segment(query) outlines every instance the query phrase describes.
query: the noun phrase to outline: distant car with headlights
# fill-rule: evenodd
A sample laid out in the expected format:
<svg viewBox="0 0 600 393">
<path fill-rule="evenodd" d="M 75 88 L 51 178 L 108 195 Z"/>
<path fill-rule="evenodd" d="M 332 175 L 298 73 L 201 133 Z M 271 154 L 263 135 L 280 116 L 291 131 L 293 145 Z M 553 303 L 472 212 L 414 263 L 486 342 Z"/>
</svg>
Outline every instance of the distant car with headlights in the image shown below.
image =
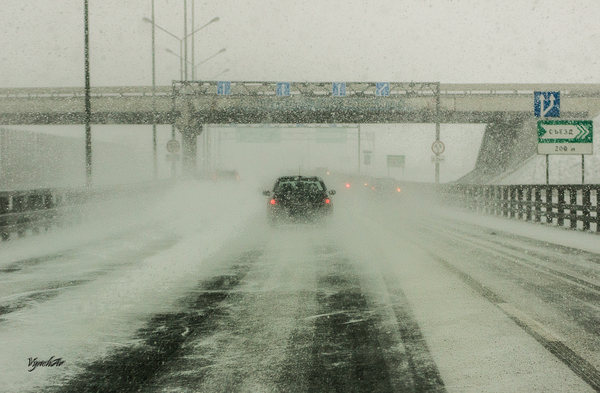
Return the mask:
<svg viewBox="0 0 600 393">
<path fill-rule="evenodd" d="M 345 178 L 343 185 L 346 190 L 355 192 L 360 191 L 367 189 L 372 182 L 372 177 L 365 175 L 352 175 Z"/>
<path fill-rule="evenodd" d="M 374 178 L 369 185 L 370 191 L 371 194 L 376 197 L 391 198 L 400 198 L 402 191 L 400 184 L 396 179 L 392 178 Z"/>
<path fill-rule="evenodd" d="M 319 222 L 332 215 L 333 211 L 333 206 L 330 196 L 335 195 L 335 190 L 328 190 L 323 180 L 319 177 L 315 176 L 311 177 L 307 176 L 285 176 L 277 179 L 275 183 L 272 191 L 263 191 L 263 195 L 270 197 L 267 206 L 267 215 L 269 223 L 273 225 L 282 222 Z"/>
</svg>

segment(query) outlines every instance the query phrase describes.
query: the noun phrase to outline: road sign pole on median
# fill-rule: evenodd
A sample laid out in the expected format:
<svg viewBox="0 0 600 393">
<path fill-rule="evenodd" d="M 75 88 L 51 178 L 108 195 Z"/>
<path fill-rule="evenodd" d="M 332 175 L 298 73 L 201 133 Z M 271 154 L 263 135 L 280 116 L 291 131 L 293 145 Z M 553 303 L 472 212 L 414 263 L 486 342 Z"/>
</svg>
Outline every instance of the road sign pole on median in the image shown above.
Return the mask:
<svg viewBox="0 0 600 393">
<path fill-rule="evenodd" d="M 438 81 L 436 89 L 436 141 L 440 141 L 440 84 Z M 435 183 L 439 185 L 439 162 L 435 162 Z"/>
<path fill-rule="evenodd" d="M 361 173 L 361 143 L 360 126 L 360 122 L 358 125 L 358 157 L 357 155 L 358 161 L 358 175 L 362 174 Z"/>
<path fill-rule="evenodd" d="M 546 154 L 546 185 L 549 185 L 549 156 L 550 155 Z"/>
<path fill-rule="evenodd" d="M 538 154 L 542 154 L 546 155 L 546 184 L 549 184 L 549 155 L 582 155 L 582 185 L 585 180 L 584 174 L 585 168 L 584 154 L 593 154 L 593 122 L 590 120 L 540 120 L 537 125 L 538 141 Z"/>
<path fill-rule="evenodd" d="M 581 156 L 582 158 L 582 184 L 585 184 L 585 167 L 584 162 L 585 164 L 584 156 L 586 156 L 582 154 Z"/>
</svg>

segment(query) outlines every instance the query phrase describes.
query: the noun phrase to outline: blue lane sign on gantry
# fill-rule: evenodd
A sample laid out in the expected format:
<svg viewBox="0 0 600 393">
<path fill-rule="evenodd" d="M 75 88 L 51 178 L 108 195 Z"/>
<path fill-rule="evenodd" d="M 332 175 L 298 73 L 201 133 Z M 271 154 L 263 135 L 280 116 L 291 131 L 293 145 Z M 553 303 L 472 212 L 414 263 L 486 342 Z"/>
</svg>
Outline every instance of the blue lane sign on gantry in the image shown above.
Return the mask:
<svg viewBox="0 0 600 393">
<path fill-rule="evenodd" d="M 276 95 L 279 96 L 290 96 L 290 83 L 288 82 L 278 82 L 276 86 Z"/>
<path fill-rule="evenodd" d="M 336 82 L 332 83 L 332 96 L 338 97 L 345 96 L 346 96 L 346 83 L 342 82 Z"/>
<path fill-rule="evenodd" d="M 560 117 L 560 94 L 559 90 L 554 92 L 534 92 L 534 116 L 544 118 L 553 117 Z"/>
<path fill-rule="evenodd" d="M 376 92 L 375 90 L 376 96 L 389 96 L 390 92 L 389 82 L 379 83 L 380 82 L 376 83 Z"/>
<path fill-rule="evenodd" d="M 231 93 L 231 82 L 217 82 L 217 94 L 220 95 L 230 95 Z"/>
</svg>

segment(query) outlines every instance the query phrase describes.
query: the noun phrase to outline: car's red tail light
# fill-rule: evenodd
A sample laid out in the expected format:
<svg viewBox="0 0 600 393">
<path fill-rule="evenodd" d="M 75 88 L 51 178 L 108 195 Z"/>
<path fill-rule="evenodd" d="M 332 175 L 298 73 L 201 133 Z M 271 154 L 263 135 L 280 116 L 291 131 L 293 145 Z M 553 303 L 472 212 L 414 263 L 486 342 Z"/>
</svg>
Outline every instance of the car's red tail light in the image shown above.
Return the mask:
<svg viewBox="0 0 600 393">
<path fill-rule="evenodd" d="M 271 199 L 270 202 L 271 205 L 275 205 L 276 204 L 276 200 L 275 199 Z"/>
<path fill-rule="evenodd" d="M 330 200 L 329 199 L 325 199 L 325 203 L 328 204 L 330 203 Z"/>
<path fill-rule="evenodd" d="M 397 187 L 397 192 L 401 192 L 401 188 L 399 187 Z"/>
<path fill-rule="evenodd" d="M 346 188 L 350 188 L 350 184 L 348 183 L 346 183 Z"/>
</svg>

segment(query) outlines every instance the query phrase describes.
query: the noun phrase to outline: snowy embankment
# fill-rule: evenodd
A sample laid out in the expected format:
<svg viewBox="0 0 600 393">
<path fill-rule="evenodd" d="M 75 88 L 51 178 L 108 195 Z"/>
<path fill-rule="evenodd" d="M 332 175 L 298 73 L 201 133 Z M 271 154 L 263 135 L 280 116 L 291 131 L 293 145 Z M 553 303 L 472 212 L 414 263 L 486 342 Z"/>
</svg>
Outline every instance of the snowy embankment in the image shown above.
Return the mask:
<svg viewBox="0 0 600 393">
<path fill-rule="evenodd" d="M 546 184 L 546 155 L 533 155 L 521 165 L 517 168 L 511 169 L 493 179 L 490 184 Z M 550 184 L 581 184 L 582 176 L 582 155 L 551 155 L 549 158 L 549 180 Z M 585 155 L 584 160 L 584 175 L 586 184 L 600 184 L 600 138 L 595 138 L 593 145 L 593 155 Z M 599 122 L 594 121 L 594 128 L 598 129 Z"/>
<path fill-rule="evenodd" d="M 112 349 L 132 343 L 133 335 L 151 315 L 172 308 L 174 303 L 213 269 L 207 259 L 254 217 L 262 205 L 259 193 L 242 183 L 228 184 L 190 183 L 181 184 L 171 191 L 157 197 L 139 197 L 100 205 L 86 212 L 86 222 L 74 227 L 54 230 L 48 233 L 0 244 L 0 269 L 24 259 L 65 252 L 76 259 L 68 261 L 68 256 L 40 264 L 21 272 L 4 274 L 3 281 L 18 287 L 19 274 L 25 287 L 31 280 L 42 282 L 49 279 L 46 273 L 65 279 L 74 275 L 85 277 L 82 284 L 63 289 L 57 296 L 4 315 L 0 321 L 0 379 L 2 383 L 0 390 L 10 392 L 35 391 L 44 386 L 54 385 L 78 372 L 85 363 L 101 357 Z M 66 362 L 58 367 L 39 367 L 29 373 L 28 358 L 49 359 L 53 356 Z M 145 254 L 143 246 L 167 238 L 179 240 L 152 255 Z M 0 290 L 0 297 L 7 295 Z"/>
<path fill-rule="evenodd" d="M 498 231 L 509 233 L 517 236 L 542 241 L 552 245 L 564 246 L 588 252 L 600 254 L 600 237 L 598 234 L 572 230 L 565 228 L 539 223 L 527 222 L 520 220 L 458 210 L 450 210 L 440 207 L 430 209 L 428 213 L 436 217 L 436 219 L 445 219 L 461 221 Z"/>
</svg>

